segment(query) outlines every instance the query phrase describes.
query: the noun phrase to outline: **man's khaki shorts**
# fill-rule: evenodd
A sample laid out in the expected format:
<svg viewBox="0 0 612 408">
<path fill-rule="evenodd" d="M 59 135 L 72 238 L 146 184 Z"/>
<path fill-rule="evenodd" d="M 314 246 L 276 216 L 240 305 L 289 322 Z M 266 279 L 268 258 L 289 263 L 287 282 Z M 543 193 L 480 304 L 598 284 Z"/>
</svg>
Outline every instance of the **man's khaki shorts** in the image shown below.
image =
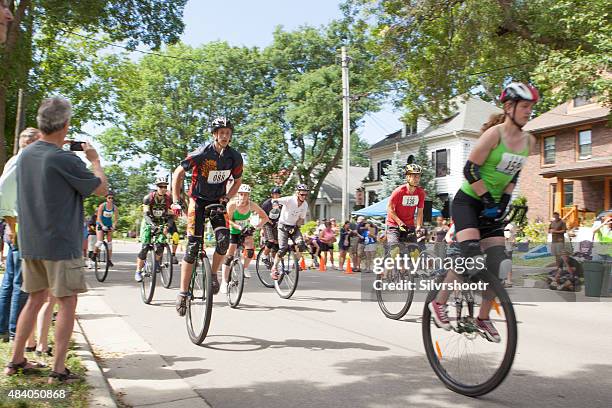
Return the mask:
<svg viewBox="0 0 612 408">
<path fill-rule="evenodd" d="M 36 260 L 24 259 L 22 264 L 23 270 L 23 283 L 22 290 L 28 293 L 33 293 L 48 288 L 53 296 L 58 297 L 63 297 L 75 295 L 87 291 L 84 275 L 84 263 L 82 258 L 77 259 L 53 261 L 47 260 Z"/>
</svg>

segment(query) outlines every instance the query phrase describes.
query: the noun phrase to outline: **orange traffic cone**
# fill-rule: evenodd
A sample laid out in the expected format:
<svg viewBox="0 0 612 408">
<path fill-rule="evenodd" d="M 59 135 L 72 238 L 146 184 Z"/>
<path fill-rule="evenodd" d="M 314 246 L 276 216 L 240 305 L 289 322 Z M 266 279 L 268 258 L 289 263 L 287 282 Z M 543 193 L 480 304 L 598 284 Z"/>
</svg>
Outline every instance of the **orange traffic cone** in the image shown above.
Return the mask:
<svg viewBox="0 0 612 408">
<path fill-rule="evenodd" d="M 347 257 L 346 262 L 346 267 L 345 274 L 353 274 L 351 263 L 350 257 Z"/>
<path fill-rule="evenodd" d="M 319 263 L 319 271 L 321 272 L 325 272 L 326 270 L 326 265 L 322 256 L 320 256 Z"/>
<path fill-rule="evenodd" d="M 301 257 L 299 262 L 300 270 L 302 270 L 302 271 L 307 269 L 306 266 L 305 262 L 304 257 Z"/>
</svg>

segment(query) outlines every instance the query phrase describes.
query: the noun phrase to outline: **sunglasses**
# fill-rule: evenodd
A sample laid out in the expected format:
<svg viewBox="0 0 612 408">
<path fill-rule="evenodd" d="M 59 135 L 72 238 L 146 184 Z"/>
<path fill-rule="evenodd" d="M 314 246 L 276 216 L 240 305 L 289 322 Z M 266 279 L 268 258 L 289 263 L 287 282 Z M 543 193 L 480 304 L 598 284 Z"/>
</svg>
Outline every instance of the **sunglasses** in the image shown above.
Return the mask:
<svg viewBox="0 0 612 408">
<path fill-rule="evenodd" d="M 309 194 L 305 194 L 299 193 L 301 194 L 297 194 L 302 197 L 307 197 L 308 195 Z"/>
<path fill-rule="evenodd" d="M 114 200 L 114 197 L 112 196 L 108 196 L 107 199 Z"/>
<path fill-rule="evenodd" d="M 166 185 L 158 185 L 157 187 L 161 189 L 166 189 L 169 187 Z"/>
</svg>

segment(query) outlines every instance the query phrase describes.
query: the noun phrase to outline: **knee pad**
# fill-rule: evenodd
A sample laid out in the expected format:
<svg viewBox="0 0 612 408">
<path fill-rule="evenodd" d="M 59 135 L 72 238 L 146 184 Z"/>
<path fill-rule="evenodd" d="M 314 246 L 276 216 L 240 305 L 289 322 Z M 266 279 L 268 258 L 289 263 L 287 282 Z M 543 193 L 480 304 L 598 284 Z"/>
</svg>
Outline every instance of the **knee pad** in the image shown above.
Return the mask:
<svg viewBox="0 0 612 408">
<path fill-rule="evenodd" d="M 247 258 L 252 259 L 254 255 L 255 252 L 254 249 L 247 249 L 246 252 Z"/>
<path fill-rule="evenodd" d="M 219 228 L 215 230 L 216 245 L 215 250 L 219 255 L 225 255 L 229 247 L 230 243 L 230 233 L 228 228 L 222 227 L 224 228 Z"/>
<path fill-rule="evenodd" d="M 164 246 L 162 245 L 156 245 L 155 252 L 157 256 L 161 256 L 162 255 L 164 250 Z"/>
<path fill-rule="evenodd" d="M 289 249 L 287 246 L 280 248 L 277 253 L 281 258 L 285 256 Z"/>
<path fill-rule="evenodd" d="M 481 249 L 479 240 L 467 240 L 458 243 L 459 248 L 461 256 L 465 258 L 477 256 L 483 254 Z"/>
<path fill-rule="evenodd" d="M 139 259 L 144 261 L 145 259 L 146 261 L 146 257 L 148 250 L 148 244 L 143 244 L 139 253 L 138 256 Z"/>
<path fill-rule="evenodd" d="M 232 255 L 226 255 L 224 262 L 225 265 L 229 267 L 231 264 L 234 258 L 234 256 Z"/>
<path fill-rule="evenodd" d="M 201 247 L 201 237 L 189 236 L 186 251 L 183 260 L 189 264 L 193 264 L 199 251 Z"/>
<path fill-rule="evenodd" d="M 496 277 L 501 278 L 500 273 L 500 265 L 504 262 L 510 262 L 510 268 L 512 262 L 507 259 L 504 246 L 493 246 L 485 250 L 486 258 L 486 267 L 490 274 Z M 507 277 L 507 271 L 504 271 L 506 275 L 503 278 Z"/>
<path fill-rule="evenodd" d="M 274 249 L 274 247 L 275 243 L 270 241 L 266 241 L 265 246 L 269 249 Z"/>
</svg>

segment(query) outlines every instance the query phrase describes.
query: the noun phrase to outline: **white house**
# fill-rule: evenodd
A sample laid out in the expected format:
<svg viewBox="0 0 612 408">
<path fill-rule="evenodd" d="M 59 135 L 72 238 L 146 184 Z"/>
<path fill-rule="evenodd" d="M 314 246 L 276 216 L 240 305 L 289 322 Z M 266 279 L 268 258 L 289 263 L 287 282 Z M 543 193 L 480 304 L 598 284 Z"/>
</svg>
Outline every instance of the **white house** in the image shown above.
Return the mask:
<svg viewBox="0 0 612 408">
<path fill-rule="evenodd" d="M 315 207 L 312 213 L 315 219 L 331 218 L 335 218 L 339 223 L 342 222 L 342 186 L 343 172 L 342 168 L 334 168 L 325 179 L 322 185 L 318 196 L 315 202 Z M 357 190 L 361 185 L 363 179 L 367 176 L 369 169 L 366 167 L 351 166 L 349 173 L 349 207 L 352 211 L 357 202 L 356 196 Z"/>
<path fill-rule="evenodd" d="M 439 197 L 444 201 L 443 215 L 448 217 L 448 210 L 449 202 L 460 187 L 463 180 L 463 170 L 467 157 L 480 133 L 480 129 L 492 114 L 501 113 L 501 109 L 477 97 L 471 96 L 466 100 L 462 97 L 456 98 L 456 111 L 440 124 L 432 127 L 426 120 L 418 120 L 415 132 L 410 132 L 406 127 L 386 136 L 380 141 L 371 146 L 368 152 L 370 162 L 374 175 L 374 180 L 362 183 L 365 193 L 365 206 L 369 205 L 377 201 L 377 191 L 382 187 L 381 178 L 385 169 L 390 163 L 396 149 L 400 151 L 400 157 L 407 163 L 411 163 L 417 154 L 422 138 L 425 138 L 435 171 L 437 192 Z"/>
</svg>

